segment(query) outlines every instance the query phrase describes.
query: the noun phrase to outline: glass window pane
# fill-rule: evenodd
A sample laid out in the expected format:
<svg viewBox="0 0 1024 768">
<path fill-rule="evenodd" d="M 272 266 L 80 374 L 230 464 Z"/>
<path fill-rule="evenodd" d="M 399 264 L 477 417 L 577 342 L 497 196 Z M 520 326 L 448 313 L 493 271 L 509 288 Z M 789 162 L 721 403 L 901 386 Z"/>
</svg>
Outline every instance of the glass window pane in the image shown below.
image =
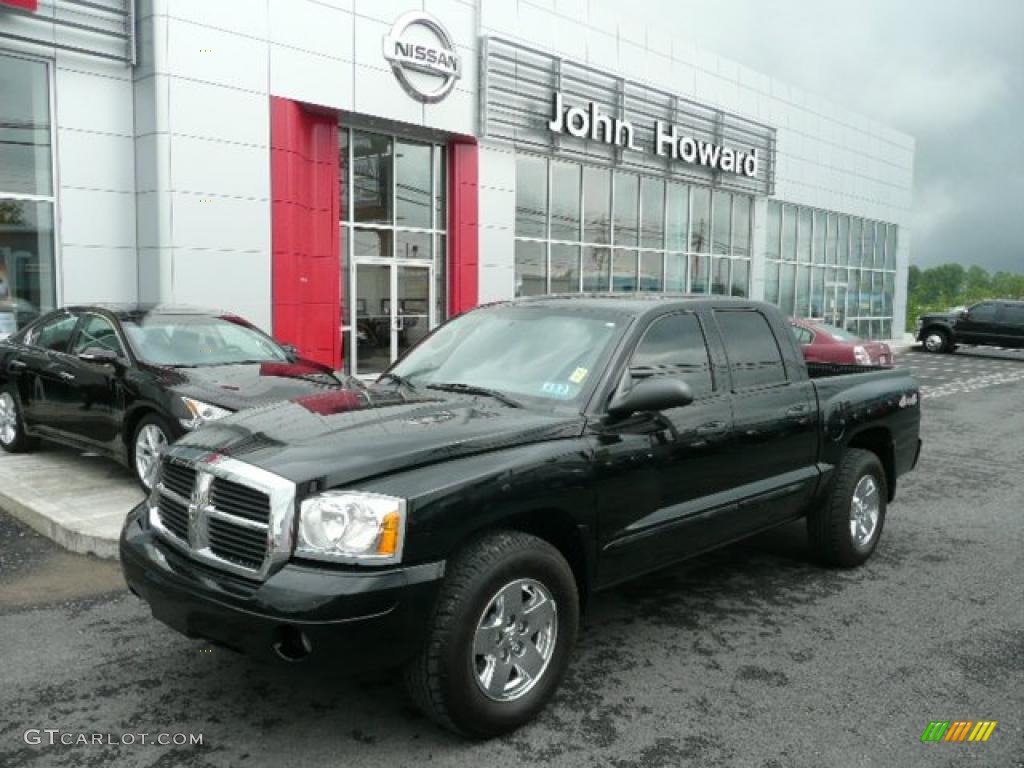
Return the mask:
<svg viewBox="0 0 1024 768">
<path fill-rule="evenodd" d="M 552 244 L 551 249 L 551 281 L 550 292 L 555 293 L 578 293 L 580 289 L 580 250 L 578 245 Z"/>
<path fill-rule="evenodd" d="M 811 259 L 812 247 L 812 213 L 810 209 L 806 208 L 800 208 L 798 216 L 799 217 L 798 246 L 798 259 L 802 262 L 808 263 Z"/>
<path fill-rule="evenodd" d="M 55 291 L 53 208 L 52 203 L 9 200 L 0 200 L 0 333 L 10 333 L 36 319 L 39 315 L 52 310 L 56 306 Z"/>
<path fill-rule="evenodd" d="M 883 281 L 881 272 L 872 272 L 872 288 L 871 311 L 872 316 L 878 317 L 884 315 L 883 302 Z"/>
<path fill-rule="evenodd" d="M 894 284 L 894 273 L 886 272 L 883 276 L 883 285 L 882 289 L 883 295 L 883 304 L 882 315 L 890 318 L 893 314 Z M 885 338 L 890 338 L 887 334 Z"/>
<path fill-rule="evenodd" d="M 798 268 L 797 273 L 797 281 L 795 303 L 795 315 L 799 317 L 808 317 L 810 310 L 810 267 L 801 264 Z"/>
<path fill-rule="evenodd" d="M 353 217 L 355 222 L 387 224 L 393 224 L 392 175 L 392 141 L 390 137 L 354 131 L 352 139 L 353 143 Z"/>
<path fill-rule="evenodd" d="M 861 272 L 860 289 L 861 291 L 859 305 L 860 309 L 859 314 L 863 317 L 867 317 L 872 315 L 872 290 L 871 275 L 873 274 L 866 270 Z"/>
<path fill-rule="evenodd" d="M 47 65 L 42 62 L 0 55 L 0 152 L 0 193 L 44 195 L 52 195 L 51 134 Z"/>
<path fill-rule="evenodd" d="M 732 230 L 732 255 L 742 257 L 750 257 L 750 214 L 752 198 L 744 195 L 737 195 L 733 197 Z"/>
<path fill-rule="evenodd" d="M 846 305 L 847 327 L 850 327 L 849 323 L 851 318 L 859 317 L 860 313 L 859 306 L 859 271 L 854 269 L 847 270 L 847 301 Z M 854 329 L 856 327 L 854 322 Z"/>
<path fill-rule="evenodd" d="M 638 289 L 642 291 L 659 292 L 663 290 L 663 254 L 659 252 L 641 252 L 639 264 L 639 278 Z"/>
<path fill-rule="evenodd" d="M 447 262 L 446 235 L 436 235 L 435 262 L 435 287 L 436 319 L 439 324 L 447 320 Z"/>
<path fill-rule="evenodd" d="M 711 194 L 709 188 L 699 187 L 691 187 L 691 226 L 690 251 L 698 253 L 710 253 L 710 239 L 711 233 L 710 220 L 711 216 L 710 205 Z"/>
<path fill-rule="evenodd" d="M 583 263 L 583 290 L 589 292 L 605 292 L 610 290 L 610 284 L 611 252 L 609 248 L 602 247 L 584 246 L 582 255 Z"/>
<path fill-rule="evenodd" d="M 731 209 L 731 194 L 716 189 L 713 194 L 713 215 L 712 253 L 727 255 L 730 251 Z"/>
<path fill-rule="evenodd" d="M 719 295 L 728 295 L 730 290 L 730 260 L 726 258 L 713 258 L 713 266 L 711 288 L 711 293 Z"/>
<path fill-rule="evenodd" d="M 669 292 L 682 293 L 686 291 L 687 262 L 687 256 L 683 253 L 668 253 L 666 260 L 665 291 Z"/>
<path fill-rule="evenodd" d="M 419 228 L 432 228 L 432 216 L 431 203 L 433 194 L 431 176 L 432 168 L 431 145 L 398 140 L 396 148 L 396 225 Z"/>
<path fill-rule="evenodd" d="M 664 229 L 665 225 L 665 184 L 663 180 L 647 178 L 643 178 L 641 182 L 642 208 L 642 221 L 641 244 L 643 248 L 663 249 L 665 245 Z"/>
<path fill-rule="evenodd" d="M 813 214 L 812 262 L 818 264 L 824 263 L 824 249 L 826 237 L 826 216 L 824 212 L 815 210 Z"/>
<path fill-rule="evenodd" d="M 825 264 L 836 264 L 836 259 L 838 232 L 837 234 L 838 220 L 837 215 L 829 213 L 827 217 L 825 243 Z"/>
<path fill-rule="evenodd" d="M 825 306 L 824 297 L 825 269 L 813 269 L 811 276 L 811 284 L 810 317 L 820 318 L 824 317 Z"/>
<path fill-rule="evenodd" d="M 687 247 L 689 212 L 689 187 L 684 184 L 669 182 L 668 187 L 667 213 L 668 245 L 669 250 L 684 251 Z"/>
<path fill-rule="evenodd" d="M 736 296 L 745 297 L 749 296 L 749 272 L 750 262 L 745 259 L 735 259 L 732 264 L 731 295 Z"/>
<path fill-rule="evenodd" d="M 851 218 L 850 245 L 851 249 L 850 256 L 850 266 L 863 266 L 863 223 L 861 219 L 857 218 Z"/>
<path fill-rule="evenodd" d="M 797 220 L 797 207 L 788 205 L 783 207 L 782 242 L 782 258 L 786 260 L 796 260 Z"/>
<path fill-rule="evenodd" d="M 837 234 L 838 239 L 837 246 L 837 263 L 843 267 L 849 264 L 849 216 L 839 216 Z"/>
<path fill-rule="evenodd" d="M 708 292 L 710 274 L 710 257 L 705 255 L 690 255 L 690 262 L 691 271 L 690 278 L 690 292 L 704 294 Z"/>
<path fill-rule="evenodd" d="M 781 258 L 781 251 L 780 247 L 782 223 L 782 207 L 777 201 L 769 201 L 767 208 L 767 238 L 766 253 L 768 258 L 773 259 L 777 259 Z"/>
<path fill-rule="evenodd" d="M 446 150 L 443 146 L 435 145 L 433 155 L 434 159 L 435 195 L 435 203 L 436 219 L 434 225 L 435 229 L 443 231 L 447 230 L 446 208 L 447 192 L 447 177 Z"/>
<path fill-rule="evenodd" d="M 615 244 L 636 246 L 638 239 L 639 176 L 617 172 L 614 175 L 614 240 Z"/>
<path fill-rule="evenodd" d="M 581 168 L 579 164 L 553 161 L 551 169 L 551 240 L 567 240 L 577 242 L 580 238 L 580 198 Z"/>
<path fill-rule="evenodd" d="M 632 250 L 615 249 L 613 253 L 612 291 L 635 291 L 637 286 L 637 252 Z"/>
<path fill-rule="evenodd" d="M 778 305 L 780 298 L 780 286 L 779 282 L 780 276 L 780 266 L 778 262 L 767 262 L 765 266 L 765 301 Z"/>
<path fill-rule="evenodd" d="M 607 169 L 588 166 L 583 168 L 584 200 L 584 240 L 591 243 L 606 244 L 610 243 L 611 172 Z"/>
<path fill-rule="evenodd" d="M 516 236 L 543 238 L 547 236 L 547 215 L 548 209 L 547 186 L 547 160 L 535 156 L 520 154 L 516 156 L 516 221 L 515 232 Z"/>
<path fill-rule="evenodd" d="M 356 264 L 356 298 L 357 314 L 356 353 L 358 374 L 376 373 L 386 369 L 391 361 L 391 331 L 392 323 L 390 302 L 391 290 L 391 265 Z"/>
<path fill-rule="evenodd" d="M 353 255 L 357 257 L 365 256 L 374 257 L 392 257 L 393 230 L 388 229 L 384 230 L 352 228 Z"/>
<path fill-rule="evenodd" d="M 396 254 L 397 258 L 414 259 L 432 259 L 432 234 L 428 232 L 411 232 L 399 230 L 395 232 Z"/>
<path fill-rule="evenodd" d="M 780 277 L 780 294 L 779 307 L 786 315 L 794 315 L 794 306 L 796 275 L 796 267 L 794 263 L 783 262 Z"/>
<path fill-rule="evenodd" d="M 340 221 L 350 221 L 349 198 L 348 194 L 351 184 L 348 174 L 350 170 L 349 157 L 349 146 L 350 130 L 342 127 L 339 131 L 339 191 Z"/>
<path fill-rule="evenodd" d="M 546 243 L 517 240 L 515 244 L 515 296 L 522 296 L 544 295 L 547 291 L 546 268 Z"/>
<path fill-rule="evenodd" d="M 898 246 L 897 237 L 897 226 L 890 224 L 887 228 L 887 237 L 885 267 L 894 271 L 896 268 L 896 259 Z"/>
</svg>

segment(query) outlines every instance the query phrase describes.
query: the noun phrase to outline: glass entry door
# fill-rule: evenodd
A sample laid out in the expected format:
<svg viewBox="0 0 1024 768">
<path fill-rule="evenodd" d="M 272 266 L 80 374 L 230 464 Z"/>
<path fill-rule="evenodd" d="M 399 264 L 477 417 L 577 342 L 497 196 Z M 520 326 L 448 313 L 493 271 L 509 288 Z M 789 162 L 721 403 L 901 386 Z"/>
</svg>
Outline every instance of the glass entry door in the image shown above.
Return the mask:
<svg viewBox="0 0 1024 768">
<path fill-rule="evenodd" d="M 825 293 L 826 301 L 826 311 L 824 316 L 827 322 L 832 325 L 839 328 L 845 328 L 846 312 L 847 284 L 844 282 L 834 281 L 826 284 L 826 289 Z"/>
<path fill-rule="evenodd" d="M 373 376 L 381 372 L 429 333 L 434 324 L 433 267 L 432 263 L 404 263 L 369 261 L 357 261 L 355 267 L 356 344 L 354 350 L 353 369 L 358 376 Z"/>
</svg>

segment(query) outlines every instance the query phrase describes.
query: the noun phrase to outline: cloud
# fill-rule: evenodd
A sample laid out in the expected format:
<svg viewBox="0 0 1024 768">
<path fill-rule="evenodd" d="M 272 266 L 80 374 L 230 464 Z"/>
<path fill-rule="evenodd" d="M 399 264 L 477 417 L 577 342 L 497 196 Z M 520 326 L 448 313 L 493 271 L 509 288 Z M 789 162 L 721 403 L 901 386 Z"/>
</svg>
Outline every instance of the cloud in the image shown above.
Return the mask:
<svg viewBox="0 0 1024 768">
<path fill-rule="evenodd" d="M 916 143 L 912 262 L 925 266 L 950 261 L 1024 272 L 1024 217 L 1018 212 L 1024 196 L 1024 157 L 1020 139 L 1024 113 L 1024 54 L 1020 43 L 1024 22 L 1024 3 L 1017 0 L 975 0 L 959 3 L 924 0 L 716 0 L 636 0 L 645 7 L 641 18 L 659 19 L 658 26 L 682 42 L 692 42 L 913 135 Z M 619 0 L 590 0 L 622 13 Z"/>
</svg>

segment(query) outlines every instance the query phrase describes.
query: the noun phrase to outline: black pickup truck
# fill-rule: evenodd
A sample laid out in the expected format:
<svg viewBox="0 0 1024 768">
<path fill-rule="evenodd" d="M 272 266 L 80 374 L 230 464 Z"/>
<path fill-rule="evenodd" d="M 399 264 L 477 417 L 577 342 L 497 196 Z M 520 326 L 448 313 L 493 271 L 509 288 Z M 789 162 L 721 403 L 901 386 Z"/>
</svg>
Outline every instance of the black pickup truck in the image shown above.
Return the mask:
<svg viewBox="0 0 1024 768">
<path fill-rule="evenodd" d="M 258 656 L 347 666 L 402 665 L 412 699 L 436 722 L 469 736 L 487 737 L 513 729 L 535 716 L 555 692 L 566 670 L 583 606 L 591 593 L 764 530 L 806 516 L 814 556 L 830 566 L 851 567 L 865 562 L 876 548 L 899 477 L 914 468 L 919 454 L 919 389 L 907 371 L 838 366 L 807 367 L 782 315 L 774 307 L 748 300 L 708 297 L 656 298 L 583 296 L 538 298 L 488 305 L 449 321 L 413 349 L 368 390 L 318 393 L 248 411 L 209 424 L 166 450 L 150 499 L 129 514 L 121 539 L 121 561 L 130 589 L 150 604 L 154 616 L 183 633 Z"/>
<path fill-rule="evenodd" d="M 934 353 L 948 353 L 963 345 L 985 345 L 1008 348 L 1024 348 L 1024 301 L 1002 300 L 988 300 L 959 311 L 926 314 L 918 318 L 916 339 L 921 342 L 926 351 Z"/>
</svg>

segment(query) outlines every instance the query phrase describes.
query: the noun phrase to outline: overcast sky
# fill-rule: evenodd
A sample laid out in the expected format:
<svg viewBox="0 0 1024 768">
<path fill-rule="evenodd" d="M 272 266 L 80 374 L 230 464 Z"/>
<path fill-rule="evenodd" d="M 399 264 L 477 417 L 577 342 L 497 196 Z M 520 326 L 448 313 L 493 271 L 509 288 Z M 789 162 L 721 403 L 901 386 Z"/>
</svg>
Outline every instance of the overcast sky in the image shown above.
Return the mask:
<svg viewBox="0 0 1024 768">
<path fill-rule="evenodd" d="M 923 266 L 952 262 L 1024 273 L 1024 0 L 638 0 L 667 22 L 663 28 L 746 65 L 836 101 L 914 136 L 917 142 L 911 263 Z"/>
</svg>

